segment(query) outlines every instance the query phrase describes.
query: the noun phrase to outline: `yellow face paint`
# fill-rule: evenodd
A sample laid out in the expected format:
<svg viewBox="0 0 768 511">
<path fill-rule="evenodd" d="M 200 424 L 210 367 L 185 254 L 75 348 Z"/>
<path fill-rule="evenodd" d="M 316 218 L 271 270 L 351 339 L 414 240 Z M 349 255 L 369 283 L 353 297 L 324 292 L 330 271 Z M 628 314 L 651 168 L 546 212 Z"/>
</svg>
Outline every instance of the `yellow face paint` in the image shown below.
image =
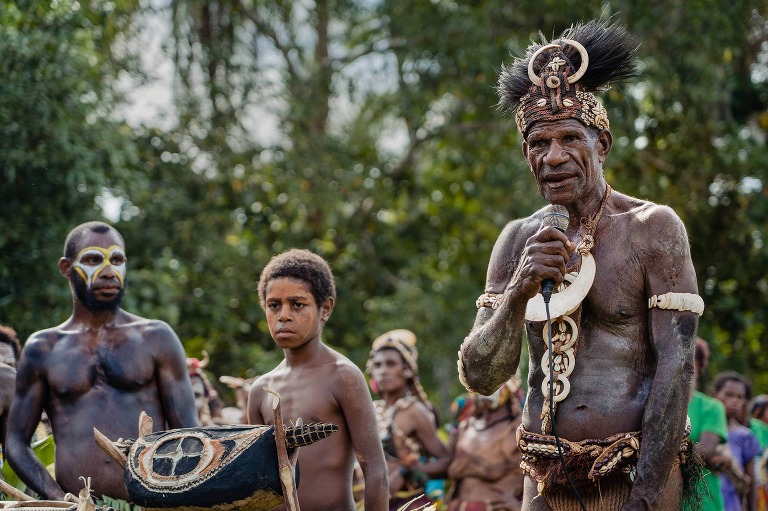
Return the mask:
<svg viewBox="0 0 768 511">
<path fill-rule="evenodd" d="M 87 287 L 90 288 L 102 270 L 111 265 L 120 283 L 121 287 L 123 286 L 126 272 L 126 257 L 123 248 L 117 245 L 113 245 L 107 248 L 92 246 L 83 248 L 78 255 L 76 261 L 73 265 L 74 269 L 83 279 L 87 283 Z"/>
</svg>

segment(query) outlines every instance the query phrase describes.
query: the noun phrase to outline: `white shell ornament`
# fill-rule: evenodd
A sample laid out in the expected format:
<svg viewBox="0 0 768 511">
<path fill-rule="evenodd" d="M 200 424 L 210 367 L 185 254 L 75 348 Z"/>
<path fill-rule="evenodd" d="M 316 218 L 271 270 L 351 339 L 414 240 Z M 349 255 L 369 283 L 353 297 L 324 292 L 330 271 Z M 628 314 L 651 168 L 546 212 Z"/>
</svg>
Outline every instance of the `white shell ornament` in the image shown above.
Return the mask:
<svg viewBox="0 0 768 511">
<path fill-rule="evenodd" d="M 593 284 L 596 272 L 596 266 L 593 256 L 588 252 L 581 254 L 581 267 L 577 277 L 565 290 L 552 294 L 549 305 L 551 318 L 556 318 L 573 312 L 581 303 L 587 295 Z M 540 293 L 528 301 L 524 318 L 529 321 L 546 321 L 547 315 L 543 297 Z"/>
</svg>

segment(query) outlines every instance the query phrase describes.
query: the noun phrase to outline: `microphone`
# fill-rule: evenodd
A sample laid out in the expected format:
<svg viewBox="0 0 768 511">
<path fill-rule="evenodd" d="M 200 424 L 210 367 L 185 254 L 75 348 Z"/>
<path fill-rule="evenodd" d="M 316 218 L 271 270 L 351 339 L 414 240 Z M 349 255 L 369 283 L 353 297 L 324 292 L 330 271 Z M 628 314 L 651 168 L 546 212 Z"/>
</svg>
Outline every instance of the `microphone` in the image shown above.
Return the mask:
<svg viewBox="0 0 768 511">
<path fill-rule="evenodd" d="M 561 205 L 551 205 L 548 209 L 543 218 L 542 227 L 551 226 L 564 233 L 565 233 L 569 223 L 569 216 L 565 207 Z M 555 284 L 553 279 L 545 279 L 541 285 L 541 291 L 545 304 L 548 304 L 554 289 Z"/>
</svg>

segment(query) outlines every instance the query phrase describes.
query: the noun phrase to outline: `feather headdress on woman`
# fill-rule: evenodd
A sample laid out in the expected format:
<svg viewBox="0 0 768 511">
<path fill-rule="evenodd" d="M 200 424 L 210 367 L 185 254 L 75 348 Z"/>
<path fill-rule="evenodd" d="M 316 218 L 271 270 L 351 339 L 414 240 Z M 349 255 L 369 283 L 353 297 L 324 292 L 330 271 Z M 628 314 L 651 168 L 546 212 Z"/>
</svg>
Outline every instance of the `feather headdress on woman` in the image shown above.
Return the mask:
<svg viewBox="0 0 768 511">
<path fill-rule="evenodd" d="M 610 129 L 606 110 L 592 92 L 609 89 L 610 84 L 626 80 L 636 76 L 635 52 L 638 45 L 623 25 L 593 20 L 583 24 L 579 23 L 569 28 L 558 39 L 548 42 L 542 37 L 542 43 L 535 43 L 528 47 L 524 57 L 515 59 L 511 66 L 502 66 L 498 84 L 500 100 L 499 106 L 506 112 L 513 113 L 519 130 L 524 137 L 534 122 L 541 120 L 576 119 L 586 125 L 602 129 Z"/>
</svg>

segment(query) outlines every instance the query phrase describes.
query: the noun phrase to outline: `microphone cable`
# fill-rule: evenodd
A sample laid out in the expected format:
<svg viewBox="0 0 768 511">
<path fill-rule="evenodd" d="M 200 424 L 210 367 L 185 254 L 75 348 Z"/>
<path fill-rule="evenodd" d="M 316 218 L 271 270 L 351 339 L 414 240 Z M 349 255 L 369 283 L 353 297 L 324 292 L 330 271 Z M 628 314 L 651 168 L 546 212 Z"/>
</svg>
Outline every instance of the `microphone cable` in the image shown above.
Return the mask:
<svg viewBox="0 0 768 511">
<path fill-rule="evenodd" d="M 557 433 L 554 406 L 554 378 L 552 328 L 552 324 L 550 316 L 549 301 L 550 296 L 545 295 L 544 298 L 548 331 L 549 365 L 550 370 L 549 383 L 549 409 L 552 426 L 552 430 L 556 443 L 561 464 L 566 478 L 572 491 L 576 497 L 582 510 L 587 511 L 586 507 L 568 472 L 564 458 L 560 439 Z"/>
</svg>

